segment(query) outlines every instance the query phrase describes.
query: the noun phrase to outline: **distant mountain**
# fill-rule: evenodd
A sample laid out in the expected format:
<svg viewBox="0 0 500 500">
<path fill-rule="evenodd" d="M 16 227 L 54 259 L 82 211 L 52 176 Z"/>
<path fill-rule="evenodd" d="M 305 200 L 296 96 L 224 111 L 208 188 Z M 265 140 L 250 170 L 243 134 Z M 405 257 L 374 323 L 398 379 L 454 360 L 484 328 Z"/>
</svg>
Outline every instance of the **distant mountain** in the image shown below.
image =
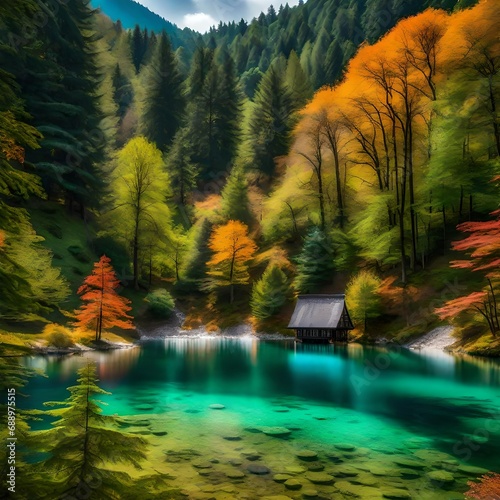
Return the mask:
<svg viewBox="0 0 500 500">
<path fill-rule="evenodd" d="M 168 33 L 175 47 L 183 45 L 186 37 L 192 39 L 194 32 L 186 28 L 182 30 L 174 24 L 166 20 L 146 7 L 133 0 L 91 0 L 92 7 L 100 9 L 102 13 L 106 15 L 114 21 L 120 20 L 124 29 L 132 29 L 138 24 L 141 28 L 158 33 L 164 30 Z M 175 2 L 172 2 L 174 6 L 175 9 Z"/>
</svg>

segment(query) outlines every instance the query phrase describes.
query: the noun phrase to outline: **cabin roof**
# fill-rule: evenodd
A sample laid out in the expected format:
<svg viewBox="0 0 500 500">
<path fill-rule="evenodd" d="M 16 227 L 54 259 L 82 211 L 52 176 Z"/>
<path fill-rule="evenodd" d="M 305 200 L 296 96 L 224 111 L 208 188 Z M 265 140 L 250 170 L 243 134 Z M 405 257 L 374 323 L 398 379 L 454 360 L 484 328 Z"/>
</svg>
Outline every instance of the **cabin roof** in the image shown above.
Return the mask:
<svg viewBox="0 0 500 500">
<path fill-rule="evenodd" d="M 329 329 L 334 329 L 339 328 L 339 323 L 342 317 L 344 310 L 348 313 L 345 304 L 345 294 L 330 294 L 328 295 L 300 295 L 288 327 L 290 329 L 316 328 Z M 353 328 L 350 318 L 347 313 L 349 329 Z"/>
</svg>

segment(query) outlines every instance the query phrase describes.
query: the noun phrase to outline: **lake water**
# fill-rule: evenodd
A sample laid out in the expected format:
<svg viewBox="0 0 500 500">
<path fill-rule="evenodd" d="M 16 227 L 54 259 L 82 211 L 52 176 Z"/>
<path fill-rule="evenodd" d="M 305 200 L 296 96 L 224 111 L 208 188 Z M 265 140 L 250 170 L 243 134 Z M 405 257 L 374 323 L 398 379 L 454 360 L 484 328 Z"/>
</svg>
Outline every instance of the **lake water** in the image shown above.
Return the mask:
<svg viewBox="0 0 500 500">
<path fill-rule="evenodd" d="M 102 399 L 106 401 L 105 413 L 126 416 L 126 430 L 147 436 L 151 443 L 148 468 L 172 474 L 171 486 L 181 488 L 192 499 L 254 499 L 277 495 L 293 498 L 367 498 L 459 499 L 467 489 L 466 481 L 481 474 L 481 468 L 500 471 L 500 363 L 496 361 L 458 357 L 439 352 L 415 352 L 402 349 L 373 348 L 357 346 L 302 345 L 284 341 L 265 342 L 252 339 L 170 338 L 165 340 L 146 342 L 135 349 L 68 357 L 35 357 L 25 360 L 29 366 L 43 370 L 49 377 L 32 379 L 25 392 L 31 395 L 25 405 L 41 409 L 43 401 L 66 399 L 66 388 L 74 383 L 76 370 L 90 359 L 97 361 L 101 386 L 113 394 Z"/>
</svg>

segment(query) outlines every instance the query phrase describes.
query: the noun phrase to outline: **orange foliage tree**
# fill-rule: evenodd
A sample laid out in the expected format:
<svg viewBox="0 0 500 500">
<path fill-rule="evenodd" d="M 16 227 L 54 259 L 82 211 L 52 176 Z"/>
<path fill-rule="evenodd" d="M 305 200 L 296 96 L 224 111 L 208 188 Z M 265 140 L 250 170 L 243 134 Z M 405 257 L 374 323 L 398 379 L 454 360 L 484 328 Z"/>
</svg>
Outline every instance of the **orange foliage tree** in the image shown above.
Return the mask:
<svg viewBox="0 0 500 500">
<path fill-rule="evenodd" d="M 95 263 L 92 273 L 84 280 L 84 284 L 79 288 L 78 293 L 84 303 L 75 313 L 77 321 L 75 323 L 75 327 L 85 330 L 91 328 L 95 329 L 95 335 L 96 341 L 101 340 L 102 329 L 116 327 L 124 329 L 133 329 L 132 318 L 128 313 L 131 309 L 129 300 L 119 295 L 116 290 L 121 285 L 111 264 L 111 259 L 103 255 L 97 263 Z"/>
<path fill-rule="evenodd" d="M 254 256 L 257 249 L 255 242 L 248 236 L 248 230 L 247 226 L 239 221 L 230 220 L 227 224 L 215 228 L 210 238 L 209 245 L 210 249 L 215 253 L 212 258 L 206 265 L 211 269 L 208 273 L 211 277 L 209 288 L 214 289 L 221 286 L 230 286 L 230 302 L 233 303 L 234 299 L 234 284 L 248 284 L 249 280 L 248 263 Z"/>
<path fill-rule="evenodd" d="M 483 500 L 494 500 L 500 498 L 500 474 L 490 473 L 483 475 L 479 483 L 471 481 L 468 482 L 469 490 L 465 494 L 465 498 Z"/>
<path fill-rule="evenodd" d="M 466 233 L 470 233 L 468 237 L 453 244 L 455 250 L 468 252 L 471 257 L 467 260 L 452 261 L 451 266 L 457 268 L 470 269 L 475 272 L 484 272 L 488 285 L 483 291 L 474 292 L 467 296 L 457 298 L 446 303 L 443 307 L 436 310 L 440 318 L 444 319 L 456 316 L 468 310 L 477 310 L 485 319 L 494 337 L 500 330 L 498 301 L 497 300 L 498 287 L 500 283 L 500 209 L 491 214 L 497 218 L 484 222 L 469 222 L 458 225 L 458 229 Z"/>
</svg>

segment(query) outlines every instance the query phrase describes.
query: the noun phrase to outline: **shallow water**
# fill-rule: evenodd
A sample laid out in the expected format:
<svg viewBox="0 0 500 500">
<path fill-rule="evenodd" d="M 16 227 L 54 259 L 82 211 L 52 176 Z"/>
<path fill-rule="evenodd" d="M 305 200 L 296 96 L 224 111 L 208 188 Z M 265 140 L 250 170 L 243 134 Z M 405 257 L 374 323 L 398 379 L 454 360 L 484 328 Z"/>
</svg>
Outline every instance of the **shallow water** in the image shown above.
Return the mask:
<svg viewBox="0 0 500 500">
<path fill-rule="evenodd" d="M 408 498 L 421 499 L 462 498 L 468 480 L 482 474 L 480 468 L 499 471 L 500 431 L 500 362 L 460 357 L 434 351 L 423 352 L 355 346 L 318 346 L 296 345 L 292 342 L 264 342 L 253 339 L 172 338 L 162 341 L 146 342 L 136 349 L 61 358 L 34 357 L 26 359 L 27 365 L 44 370 L 48 377 L 31 380 L 26 392 L 31 395 L 25 405 L 41 409 L 43 401 L 66 399 L 66 387 L 74 383 L 76 370 L 90 358 L 97 361 L 101 385 L 113 395 L 106 397 L 105 413 L 128 416 L 128 431 L 146 435 L 152 444 L 149 460 L 154 469 L 172 474 L 172 487 L 180 487 L 191 498 L 264 498 L 268 495 L 285 495 L 291 498 Z M 270 473 L 259 475 L 251 472 L 255 465 L 265 466 Z M 312 450 L 318 456 L 297 457 L 301 450 Z M 442 477 L 434 477 L 434 471 L 446 471 Z M 214 405 L 224 405 L 223 409 L 210 408 Z"/>
</svg>

